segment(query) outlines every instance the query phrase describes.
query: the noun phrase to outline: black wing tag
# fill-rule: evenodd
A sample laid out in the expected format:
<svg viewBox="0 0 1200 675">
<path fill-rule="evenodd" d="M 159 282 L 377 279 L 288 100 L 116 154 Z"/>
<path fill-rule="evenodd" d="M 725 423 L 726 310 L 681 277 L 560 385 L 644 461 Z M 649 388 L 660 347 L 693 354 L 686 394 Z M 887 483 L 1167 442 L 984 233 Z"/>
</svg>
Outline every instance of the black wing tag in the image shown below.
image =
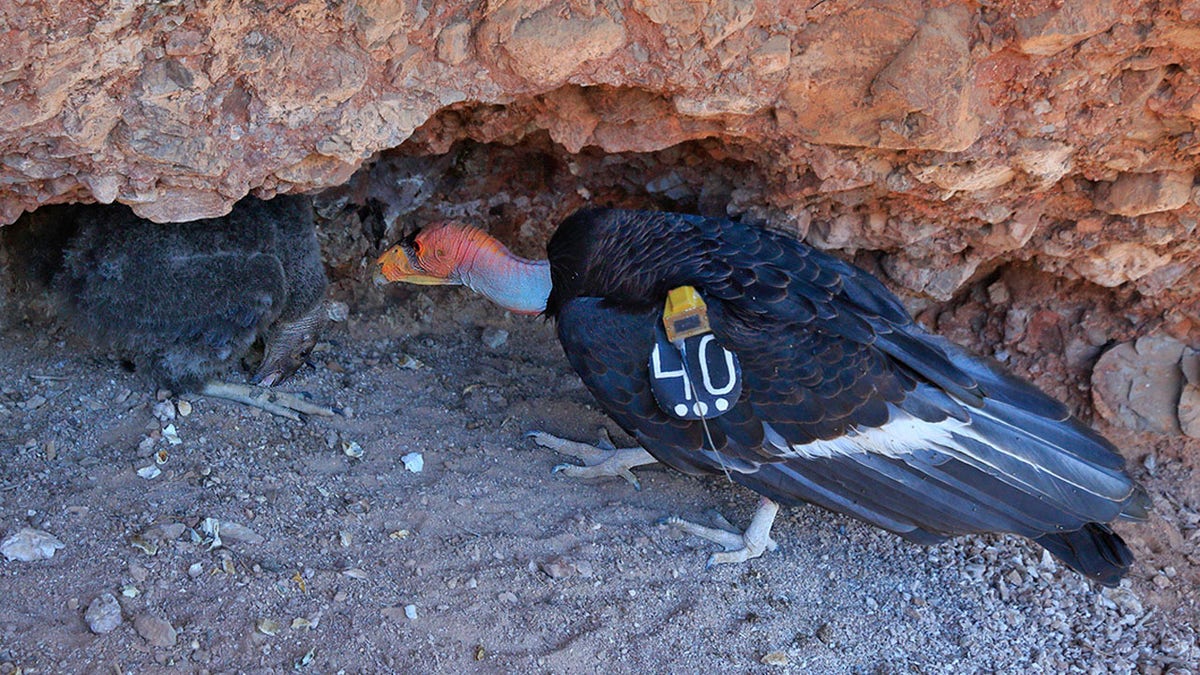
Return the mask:
<svg viewBox="0 0 1200 675">
<path fill-rule="evenodd" d="M 724 413 L 738 401 L 742 387 L 741 371 L 736 355 L 719 344 L 708 327 L 704 303 L 690 286 L 673 290 L 662 323 L 655 326 L 656 342 L 650 357 L 649 368 L 652 391 L 658 404 L 665 412 L 679 419 L 711 419 Z M 695 323 L 698 314 L 703 325 L 702 331 L 688 330 L 676 323 Z M 681 304 L 678 291 L 691 294 Z M 668 333 L 676 336 L 674 341 L 668 338 Z M 679 310 L 679 306 L 686 306 L 686 310 Z"/>
</svg>

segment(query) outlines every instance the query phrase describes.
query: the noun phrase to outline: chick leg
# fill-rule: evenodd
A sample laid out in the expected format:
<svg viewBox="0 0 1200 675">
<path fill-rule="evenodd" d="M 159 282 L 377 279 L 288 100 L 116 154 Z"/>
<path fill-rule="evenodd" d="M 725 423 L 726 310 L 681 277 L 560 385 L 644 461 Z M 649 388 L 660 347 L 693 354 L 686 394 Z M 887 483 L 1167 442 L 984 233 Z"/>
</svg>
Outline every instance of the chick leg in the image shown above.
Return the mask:
<svg viewBox="0 0 1200 675">
<path fill-rule="evenodd" d="M 749 526 L 744 533 L 739 533 L 731 526 L 727 529 L 705 527 L 674 516 L 663 519 L 660 523 L 678 528 L 684 532 L 710 540 L 722 546 L 726 550 L 710 555 L 706 567 L 726 563 L 737 563 L 761 556 L 764 552 L 777 550 L 777 544 L 770 536 L 770 531 L 779 509 L 778 503 L 766 498 L 762 498 Z"/>
<path fill-rule="evenodd" d="M 573 478 L 590 478 L 612 476 L 622 476 L 636 488 L 640 490 L 640 482 L 630 470 L 635 467 L 656 463 L 656 459 L 643 449 L 639 447 L 616 449 L 603 431 L 597 446 L 560 438 L 544 432 L 536 431 L 528 432 L 525 436 L 533 439 L 539 445 L 576 458 L 584 462 L 583 466 L 563 463 L 553 467 L 553 473 L 560 473 Z"/>
<path fill-rule="evenodd" d="M 301 414 L 332 416 L 337 413 L 330 408 L 314 404 L 296 395 L 285 392 L 272 390 L 257 386 L 231 383 L 213 380 L 205 384 L 198 392 L 203 395 L 233 401 L 264 410 L 273 414 L 297 421 L 302 420 Z"/>
</svg>

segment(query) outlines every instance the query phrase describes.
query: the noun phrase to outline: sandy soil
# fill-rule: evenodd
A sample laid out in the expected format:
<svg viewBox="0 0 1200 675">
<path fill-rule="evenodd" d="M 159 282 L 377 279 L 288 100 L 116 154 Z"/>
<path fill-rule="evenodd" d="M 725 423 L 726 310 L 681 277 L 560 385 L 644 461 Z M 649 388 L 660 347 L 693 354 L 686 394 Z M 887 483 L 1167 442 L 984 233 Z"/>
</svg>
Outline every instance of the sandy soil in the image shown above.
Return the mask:
<svg viewBox="0 0 1200 675">
<path fill-rule="evenodd" d="M 151 672 L 170 665 L 197 672 L 660 672 L 949 673 L 982 672 L 1199 672 L 1197 470 L 1164 450 L 1143 467 L 1144 450 L 1131 453 L 1160 510 L 1150 525 L 1123 527 L 1141 560 L 1121 589 L 1099 591 L 1019 539 L 982 536 L 927 549 L 816 508 L 788 510 L 774 527 L 781 551 L 739 566 L 703 567 L 712 545 L 654 524 L 668 513 L 708 521 L 713 510 L 744 526 L 755 504 L 754 496 L 717 478 L 700 480 L 655 468 L 640 469 L 641 491 L 619 479 L 579 482 L 550 473 L 561 458 L 522 437 L 531 428 L 589 440 L 605 425 L 623 440 L 570 371 L 547 323 L 506 314 L 459 289 L 372 289 L 366 299 L 349 297 L 352 318 L 332 329 L 307 366 L 283 387 L 342 408 L 346 416 L 296 423 L 216 400 L 190 397 L 190 415 L 178 416 L 178 397 L 160 405 L 146 381 L 45 323 L 15 321 L 0 337 L 0 538 L 29 526 L 51 533 L 65 544 L 49 561 L 0 563 L 0 672 Z M 89 631 L 84 610 L 106 592 L 118 598 L 123 622 L 105 635 Z M 221 548 L 200 531 L 206 517 L 223 521 Z M 416 451 L 424 457 L 422 473 L 407 471 L 401 457 Z M 138 476 L 164 450 L 159 477 Z M 181 442 L 172 445 L 162 433 L 172 424 Z M 494 329 L 511 334 L 499 346 Z"/>
</svg>

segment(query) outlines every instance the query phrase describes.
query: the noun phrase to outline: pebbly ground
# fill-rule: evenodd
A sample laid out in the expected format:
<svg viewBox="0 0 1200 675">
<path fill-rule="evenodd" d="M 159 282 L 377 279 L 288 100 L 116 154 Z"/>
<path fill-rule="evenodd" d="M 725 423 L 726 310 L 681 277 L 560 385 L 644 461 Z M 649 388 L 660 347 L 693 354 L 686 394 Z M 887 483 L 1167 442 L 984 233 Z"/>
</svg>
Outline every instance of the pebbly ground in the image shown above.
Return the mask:
<svg viewBox="0 0 1200 675">
<path fill-rule="evenodd" d="M 694 479 L 657 468 L 640 469 L 641 491 L 619 479 L 579 483 L 550 472 L 563 459 L 523 438 L 533 428 L 590 441 L 602 425 L 623 440 L 570 371 L 547 323 L 506 314 L 458 289 L 393 289 L 350 301 L 350 319 L 332 329 L 307 366 L 283 387 L 342 408 L 345 416 L 296 423 L 208 398 L 159 398 L 144 380 L 45 322 L 15 320 L 0 335 L 0 539 L 28 526 L 50 533 L 65 545 L 48 561 L 0 563 L 0 672 L 153 672 L 169 665 L 193 672 L 663 672 L 862 673 L 1079 672 L 1198 673 L 1200 523 L 1196 468 L 1152 438 L 1121 439 L 1159 508 L 1150 525 L 1122 526 L 1140 561 L 1122 588 L 1101 591 L 1014 537 L 969 537 L 928 549 L 816 508 L 787 509 L 773 530 L 782 550 L 739 566 L 703 567 L 712 545 L 654 524 L 668 514 L 709 521 L 714 510 L 743 526 L 754 509 L 754 496 L 719 479 Z M 120 623 L 102 635 L 91 631 L 84 613 L 103 594 L 112 594 L 107 620 Z M 401 457 L 416 452 L 424 458 L 423 472 L 408 471 Z M 208 518 L 220 520 L 221 547 L 203 527 Z M 152 465 L 162 472 L 151 479 L 137 473 Z"/>
</svg>

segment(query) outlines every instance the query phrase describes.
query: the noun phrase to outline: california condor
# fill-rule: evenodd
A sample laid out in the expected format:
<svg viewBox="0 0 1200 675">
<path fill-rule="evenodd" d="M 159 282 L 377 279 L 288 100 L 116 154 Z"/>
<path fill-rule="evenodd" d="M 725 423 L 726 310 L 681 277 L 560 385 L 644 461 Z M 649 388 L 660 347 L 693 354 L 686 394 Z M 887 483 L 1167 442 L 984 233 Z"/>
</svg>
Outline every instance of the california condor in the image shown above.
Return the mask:
<svg viewBox="0 0 1200 675">
<path fill-rule="evenodd" d="M 548 261 L 521 260 L 479 229 L 451 223 L 428 228 L 389 250 L 378 260 L 385 280 L 466 285 L 511 310 L 552 316 L 569 362 L 607 413 L 645 449 L 610 450 L 601 462 L 571 471 L 576 475 L 629 475 L 629 468 L 658 461 L 690 474 L 723 474 L 765 497 L 745 535 L 671 521 L 725 546 L 709 562 L 739 562 L 775 547 L 768 534 L 778 506 L 807 502 L 856 517 L 925 545 L 966 533 L 1007 532 L 1031 538 L 1070 567 L 1103 584 L 1115 586 L 1134 560 L 1131 551 L 1107 523 L 1117 519 L 1145 520 L 1149 497 L 1125 470 L 1125 461 L 1114 446 L 1037 388 L 917 325 L 896 297 L 866 271 L 779 233 L 721 218 L 595 208 L 565 219 L 548 243 Z M 571 451 L 572 444 L 541 435 L 538 441 Z"/>
</svg>

